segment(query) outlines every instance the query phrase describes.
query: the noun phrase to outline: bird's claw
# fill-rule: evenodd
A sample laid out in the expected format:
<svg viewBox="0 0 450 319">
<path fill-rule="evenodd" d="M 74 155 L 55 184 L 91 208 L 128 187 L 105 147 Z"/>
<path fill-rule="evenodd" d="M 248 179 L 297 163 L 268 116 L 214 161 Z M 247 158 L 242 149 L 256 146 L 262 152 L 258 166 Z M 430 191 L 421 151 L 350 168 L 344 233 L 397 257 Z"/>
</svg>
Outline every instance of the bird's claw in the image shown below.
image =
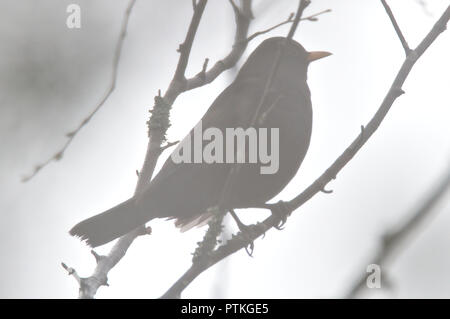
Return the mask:
<svg viewBox="0 0 450 319">
<path fill-rule="evenodd" d="M 252 240 L 252 237 L 253 231 L 251 227 L 243 224 L 242 223 L 239 227 L 241 235 L 244 240 L 249 242 L 250 243 L 246 246 L 245 247 L 246 253 L 247 253 L 249 257 L 253 257 L 254 245 L 254 240 Z"/>
<path fill-rule="evenodd" d="M 253 256 L 254 246 L 253 233 L 254 233 L 252 227 L 253 226 L 244 225 L 246 224 L 242 223 L 232 208 L 231 210 L 229 210 L 231 216 L 232 216 L 236 223 L 240 231 L 240 235 L 241 235 L 243 240 L 249 242 L 249 244 L 245 246 L 245 249 L 248 255 L 251 257 Z"/>
<path fill-rule="evenodd" d="M 271 208 L 272 215 L 275 215 L 279 220 L 278 224 L 273 227 L 277 229 L 277 230 L 281 230 L 285 228 L 282 226 L 284 226 L 291 211 L 286 202 L 282 201 L 277 202 L 279 203 L 274 204 Z"/>
<path fill-rule="evenodd" d="M 249 245 L 245 247 L 246 253 L 247 253 L 249 257 L 253 257 L 254 246 L 254 242 L 252 240 Z"/>
</svg>

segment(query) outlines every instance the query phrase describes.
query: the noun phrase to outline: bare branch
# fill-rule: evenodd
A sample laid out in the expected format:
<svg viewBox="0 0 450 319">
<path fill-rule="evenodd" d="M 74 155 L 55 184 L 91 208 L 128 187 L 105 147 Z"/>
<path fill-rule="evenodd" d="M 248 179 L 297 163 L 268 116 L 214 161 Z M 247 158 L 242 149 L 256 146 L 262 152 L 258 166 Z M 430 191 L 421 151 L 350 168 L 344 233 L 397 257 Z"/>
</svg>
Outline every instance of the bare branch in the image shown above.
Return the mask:
<svg viewBox="0 0 450 319">
<path fill-rule="evenodd" d="M 187 80 L 185 90 L 191 90 L 210 83 L 216 79 L 221 74 L 235 65 L 242 55 L 247 46 L 248 42 L 246 41 L 250 22 L 253 17 L 251 9 L 252 0 L 241 0 L 242 6 L 241 4 L 242 9 L 237 11 L 234 9 L 235 14 L 236 28 L 233 46 L 232 49 L 226 57 L 216 62 L 210 70 L 206 71 L 205 64 L 202 71 L 194 77 Z M 235 4 L 231 0 L 230 3 Z"/>
<path fill-rule="evenodd" d="M 240 13 L 240 9 L 237 4 L 233 1 L 235 0 L 229 0 L 229 2 L 231 5 L 236 15 L 239 15 Z"/>
<path fill-rule="evenodd" d="M 251 9 L 252 0 L 241 0 L 242 6 L 241 11 L 235 12 L 236 27 L 235 42 L 229 54 L 208 71 L 206 71 L 207 65 L 205 60 L 202 72 L 203 76 L 198 75 L 186 81 L 185 73 L 192 44 L 204 10 L 207 0 L 193 1 L 194 13 L 185 40 L 180 47 L 180 56 L 174 76 L 163 97 L 160 90 L 155 98 L 155 104 L 149 122 L 149 141 L 146 156 L 141 170 L 136 172 L 138 176 L 138 181 L 134 195 L 142 193 L 151 180 L 159 156 L 163 150 L 177 143 L 176 142 L 168 143 L 164 146 L 161 145 L 165 140 L 165 134 L 170 124 L 168 120 L 171 106 L 179 95 L 184 92 L 211 82 L 226 70 L 234 66 L 242 55 L 246 47 L 247 43 L 241 43 L 242 39 L 246 39 L 250 22 L 252 16 Z M 132 242 L 139 236 L 151 233 L 151 228 L 143 225 L 123 236 L 117 241 L 109 253 L 101 258 L 91 276 L 83 279 L 80 285 L 80 298 L 93 298 L 99 288 L 107 282 L 107 276 L 109 272 L 125 255 Z"/>
<path fill-rule="evenodd" d="M 291 23 L 295 20 L 293 20 L 294 16 L 294 13 L 291 13 L 287 19 L 287 20 L 284 21 L 280 23 L 265 30 L 260 31 L 256 32 L 247 38 L 246 41 L 249 42 L 258 36 L 261 35 L 265 34 L 277 28 L 286 24 Z"/>
<path fill-rule="evenodd" d="M 76 281 L 80 284 L 81 280 L 81 279 L 74 268 L 69 267 L 64 263 L 62 262 L 61 264 L 62 266 L 67 272 L 69 276 L 72 275 Z"/>
<path fill-rule="evenodd" d="M 443 178 L 424 202 L 418 205 L 419 208 L 414 211 L 404 223 L 388 231 L 381 237 L 379 249 L 375 253 L 368 261 L 366 265 L 372 264 L 376 264 L 380 266 L 385 265 L 388 260 L 392 257 L 396 249 L 403 244 L 408 243 L 404 240 L 409 236 L 433 213 L 433 209 L 441 198 L 447 191 L 450 187 L 450 169 L 448 169 Z M 357 278 L 347 294 L 345 298 L 355 298 L 358 294 L 366 285 L 366 275 L 365 272 L 362 276 Z M 366 269 L 363 267 L 359 269 Z"/>
<path fill-rule="evenodd" d="M 69 275 L 73 275 L 79 284 L 79 299 L 90 299 L 94 297 L 98 289 L 102 286 L 109 286 L 108 281 L 108 273 L 123 257 L 131 244 L 137 237 L 151 234 L 151 228 L 143 226 L 138 228 L 121 238 L 112 248 L 108 255 L 100 255 L 91 249 L 91 253 L 95 258 L 97 264 L 91 276 L 83 278 L 78 275 L 75 269 L 67 267 L 66 263 L 61 263 L 64 268 L 68 271 Z"/>
<path fill-rule="evenodd" d="M 297 28 L 304 10 L 310 4 L 310 0 L 300 0 L 299 2 L 299 6 L 297 10 L 296 15 L 294 19 L 293 24 L 291 27 L 287 36 L 287 40 L 291 40 L 296 31 Z"/>
<path fill-rule="evenodd" d="M 361 132 L 350 145 L 321 176 L 300 194 L 292 200 L 284 203 L 287 208 L 292 212 L 301 206 L 324 188 L 345 166 L 361 148 L 378 128 L 393 104 L 397 97 L 404 93 L 401 88 L 414 65 L 420 57 L 445 29 L 450 16 L 450 5 L 415 50 L 411 51 L 405 59 L 381 105 L 373 117 L 365 127 L 361 126 Z M 234 236 L 225 244 L 203 258 L 202 263 L 194 263 L 172 286 L 163 296 L 179 296 L 184 289 L 199 275 L 207 269 L 228 256 L 247 246 L 259 237 L 263 235 L 270 229 L 276 227 L 279 223 L 279 218 L 273 214 L 261 223 L 249 226 L 252 230 L 244 236 L 240 233 Z M 265 204 L 256 208 L 272 208 L 275 204 Z"/>
<path fill-rule="evenodd" d="M 130 14 L 135 4 L 136 0 L 130 0 L 130 1 L 124 15 L 118 41 L 115 48 L 112 66 L 111 82 L 104 95 L 94 108 L 88 115 L 78 126 L 76 129 L 66 134 L 67 140 L 62 148 L 44 162 L 36 166 L 31 174 L 22 178 L 22 182 L 27 182 L 39 173 L 44 168 L 54 161 L 59 161 L 63 156 L 65 152 L 79 132 L 82 130 L 106 102 L 115 89 L 117 78 L 118 68 L 124 41 L 127 31 Z"/>
<path fill-rule="evenodd" d="M 267 33 L 277 28 L 286 24 L 291 23 L 294 21 L 294 13 L 291 13 L 288 18 L 284 21 L 267 29 L 260 31 L 256 32 L 250 36 L 248 37 L 246 41 L 249 42 L 255 38 L 259 36 Z M 300 19 L 300 21 L 312 21 L 310 22 L 318 21 L 317 17 L 321 15 L 332 11 L 331 9 L 327 9 L 314 14 Z"/>
<path fill-rule="evenodd" d="M 313 22 L 318 21 L 318 19 L 317 17 L 323 14 L 327 13 L 332 12 L 332 9 L 326 9 L 324 10 L 319 12 L 306 17 L 300 19 L 300 21 L 309 21 Z"/>
<path fill-rule="evenodd" d="M 407 57 L 411 50 L 405 39 L 403 34 L 390 8 L 385 0 L 380 0 L 385 10 L 388 15 L 400 41 L 404 49 L 406 55 Z"/>
<path fill-rule="evenodd" d="M 187 66 L 193 42 L 202 16 L 207 2 L 207 0 L 200 0 L 195 6 L 194 14 L 191 21 L 185 40 L 179 47 L 180 56 L 174 76 L 173 81 L 178 81 L 182 82 L 185 81 L 185 73 Z"/>
<path fill-rule="evenodd" d="M 160 151 L 161 152 L 162 152 L 167 149 L 179 143 L 179 141 L 175 141 L 173 142 L 169 142 L 165 144 L 167 145 L 161 146 Z"/>
</svg>

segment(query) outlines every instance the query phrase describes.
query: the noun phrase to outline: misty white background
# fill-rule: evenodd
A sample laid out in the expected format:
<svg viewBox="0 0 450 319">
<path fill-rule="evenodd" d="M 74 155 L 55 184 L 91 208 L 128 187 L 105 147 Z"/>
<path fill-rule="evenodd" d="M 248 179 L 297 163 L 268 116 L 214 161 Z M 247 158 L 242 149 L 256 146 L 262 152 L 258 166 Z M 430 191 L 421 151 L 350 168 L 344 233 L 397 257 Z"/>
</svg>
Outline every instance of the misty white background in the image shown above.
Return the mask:
<svg viewBox="0 0 450 319">
<path fill-rule="evenodd" d="M 78 293 L 77 283 L 60 267 L 62 261 L 75 268 L 82 277 L 90 275 L 96 263 L 86 246 L 67 234 L 72 225 L 131 197 L 136 181 L 135 169 L 140 169 L 146 151 L 148 110 L 158 89 L 165 90 L 173 74 L 178 56 L 176 49 L 183 40 L 192 14 L 191 1 L 163 0 L 138 0 L 132 13 L 120 63 L 116 90 L 101 110 L 76 138 L 61 161 L 50 165 L 25 185 L 19 179 L 62 146 L 65 141 L 64 134 L 75 128 L 103 95 L 110 80 L 112 59 L 127 1 L 87 0 L 2 0 L 0 4 L 0 283 L 0 298 L 75 298 Z M 355 279 L 363 273 L 384 231 L 399 222 L 421 202 L 448 166 L 450 156 L 449 63 L 450 35 L 448 31 L 441 35 L 415 66 L 404 86 L 406 94 L 399 98 L 375 135 L 327 188 L 335 190 L 330 196 L 320 193 L 293 214 L 283 231 L 270 230 L 264 239 L 257 240 L 253 259 L 240 251 L 204 273 L 185 290 L 183 297 L 275 298 L 342 297 Z M 379 0 L 315 0 L 304 14 L 311 14 L 329 8 L 334 11 L 320 17 L 318 22 L 302 22 L 294 38 L 308 50 L 332 51 L 333 56 L 313 63 L 309 71 L 309 85 L 312 92 L 314 119 L 311 146 L 299 173 L 277 199 L 290 199 L 307 186 L 334 161 L 378 108 L 404 58 L 404 52 Z M 191 264 L 191 255 L 205 231 L 205 227 L 182 234 L 169 221 L 151 221 L 153 235 L 136 239 L 125 257 L 109 274 L 110 287 L 99 288 L 97 298 L 153 298 L 161 296 Z M 393 289 L 364 293 L 363 297 L 450 297 L 450 197 L 448 193 L 435 208 L 433 216 L 401 251 L 394 263 L 382 268 L 382 276 L 388 275 Z M 234 34 L 234 16 L 228 1 L 211 0 L 207 5 L 193 48 L 187 74 L 192 76 L 200 70 L 206 56 L 213 63 L 229 52 Z M 234 79 L 231 71 L 223 74 L 213 84 L 181 95 L 173 106 L 169 141 L 181 139 L 200 118 L 215 98 Z M 445 0 L 429 0 L 426 11 L 417 1 L 390 0 L 390 4 L 410 45 L 415 48 L 449 3 Z M 255 0 L 250 34 L 283 21 L 297 6 L 297 1 L 281 0 L 276 2 Z M 66 6 L 72 3 L 81 5 L 82 28 L 70 30 L 66 26 Z M 239 65 L 265 37 L 287 34 L 287 25 L 252 41 Z M 246 223 L 266 217 L 267 212 L 248 210 L 239 214 Z M 97 250 L 101 254 L 109 251 L 109 245 Z"/>
</svg>

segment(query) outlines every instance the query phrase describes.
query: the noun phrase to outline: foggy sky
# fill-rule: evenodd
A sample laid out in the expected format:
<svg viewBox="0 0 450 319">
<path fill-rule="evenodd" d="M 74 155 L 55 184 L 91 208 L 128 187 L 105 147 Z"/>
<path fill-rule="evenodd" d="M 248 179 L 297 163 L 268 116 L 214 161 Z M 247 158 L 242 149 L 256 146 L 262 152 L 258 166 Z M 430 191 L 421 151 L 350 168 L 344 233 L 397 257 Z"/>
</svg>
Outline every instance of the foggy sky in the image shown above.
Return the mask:
<svg viewBox="0 0 450 319">
<path fill-rule="evenodd" d="M 183 39 L 192 14 L 191 1 L 138 1 L 132 13 L 119 67 L 117 88 L 103 108 L 76 138 L 60 162 L 52 163 L 27 184 L 19 180 L 64 144 L 66 133 L 75 128 L 104 94 L 110 79 L 112 58 L 127 1 L 87 0 L 3 0 L 0 4 L 0 142 L 2 146 L 0 161 L 0 257 L 0 298 L 75 298 L 78 294 L 78 284 L 59 266 L 62 261 L 75 268 L 81 276 L 90 276 L 96 262 L 86 246 L 68 235 L 68 230 L 76 223 L 121 202 L 133 194 L 136 181 L 135 170 L 141 167 L 146 148 L 148 111 L 158 90 L 166 90 L 179 57 L 176 49 Z M 401 220 L 417 206 L 447 167 L 450 156 L 449 95 L 449 32 L 445 32 L 433 44 L 415 66 L 404 86 L 405 94 L 397 100 L 379 129 L 364 147 L 327 188 L 335 190 L 331 195 L 320 193 L 295 212 L 282 232 L 273 230 L 257 241 L 253 259 L 240 251 L 204 273 L 185 290 L 183 297 L 275 298 L 342 297 L 351 285 L 351 280 L 365 271 L 366 260 L 376 248 L 384 231 Z M 307 49 L 330 51 L 334 55 L 311 65 L 307 80 L 312 93 L 314 119 L 311 146 L 297 176 L 275 200 L 292 198 L 316 179 L 350 143 L 378 108 L 404 58 L 404 52 L 379 1 L 315 0 L 304 14 L 310 14 L 329 8 L 334 11 L 320 17 L 318 22 L 302 22 L 294 37 Z M 190 266 L 192 253 L 205 231 L 205 227 L 180 234 L 170 221 L 155 220 L 150 223 L 154 234 L 136 239 L 125 257 L 109 274 L 110 287 L 102 287 L 97 294 L 98 298 L 155 298 L 164 293 Z M 450 193 L 436 206 L 433 216 L 401 252 L 392 264 L 383 268 L 394 289 L 368 292 L 363 297 L 450 297 L 450 231 Z M 232 9 L 227 1 L 209 1 L 194 44 L 186 74 L 194 75 L 200 71 L 205 57 L 210 58 L 210 65 L 230 50 L 235 25 Z M 233 78 L 230 70 L 208 86 L 182 94 L 173 105 L 168 141 L 179 140 L 194 126 L 215 98 Z M 429 16 L 416 1 L 389 1 L 411 47 L 416 47 L 449 3 L 443 0 L 427 1 Z M 251 24 L 250 34 L 283 21 L 297 6 L 297 1 L 284 0 L 268 5 L 255 0 L 255 19 Z M 81 5 L 82 29 L 70 31 L 65 24 L 67 6 L 70 2 Z M 285 26 L 252 41 L 239 63 L 266 37 L 288 34 Z M 268 216 L 266 211 L 247 210 L 239 213 L 245 223 L 254 222 Z M 98 249 L 98 253 L 107 253 L 110 245 Z M 221 272 L 226 272 L 225 280 L 219 281 Z M 161 156 L 158 168 L 169 154 Z"/>
</svg>

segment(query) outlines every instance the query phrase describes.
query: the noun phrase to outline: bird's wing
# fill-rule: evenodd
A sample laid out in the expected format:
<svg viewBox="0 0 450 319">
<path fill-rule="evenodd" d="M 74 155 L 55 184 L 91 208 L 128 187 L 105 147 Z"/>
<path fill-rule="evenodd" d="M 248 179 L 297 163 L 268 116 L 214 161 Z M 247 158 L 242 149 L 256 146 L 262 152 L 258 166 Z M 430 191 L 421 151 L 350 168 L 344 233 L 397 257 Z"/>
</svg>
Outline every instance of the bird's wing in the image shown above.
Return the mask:
<svg viewBox="0 0 450 319">
<path fill-rule="evenodd" d="M 146 211 L 152 211 L 153 217 L 175 217 L 179 226 L 195 226 L 199 223 L 206 221 L 205 211 L 216 203 L 217 198 L 220 194 L 231 164 L 205 164 L 175 163 L 170 155 L 159 172 L 146 188 L 136 199 L 138 205 L 144 207 Z M 262 95 L 262 89 L 258 82 L 249 80 L 245 83 L 233 83 L 219 95 L 202 118 L 202 126 L 203 130 L 214 127 L 223 130 L 227 128 L 248 127 Z M 270 93 L 267 99 L 267 104 L 273 103 L 277 95 Z M 194 200 L 191 194 L 195 193 Z M 194 134 L 192 129 L 189 134 Z M 205 145 L 209 141 L 204 141 Z"/>
<path fill-rule="evenodd" d="M 245 110 L 254 107 L 255 101 L 255 94 L 251 94 L 253 92 L 257 93 L 258 88 L 250 82 L 246 84 L 237 86 L 232 84 L 223 91 L 216 99 L 201 119 L 203 129 L 214 127 L 221 129 L 229 127 L 240 127 L 248 125 L 248 116 L 244 116 Z M 192 168 L 193 167 L 184 163 L 176 164 L 173 161 L 170 155 L 160 170 L 150 184 L 148 190 L 153 187 L 156 187 L 160 181 L 168 178 L 174 174 L 179 170 Z M 193 134 L 193 128 L 189 134 L 184 138 L 188 138 L 189 135 Z"/>
</svg>

